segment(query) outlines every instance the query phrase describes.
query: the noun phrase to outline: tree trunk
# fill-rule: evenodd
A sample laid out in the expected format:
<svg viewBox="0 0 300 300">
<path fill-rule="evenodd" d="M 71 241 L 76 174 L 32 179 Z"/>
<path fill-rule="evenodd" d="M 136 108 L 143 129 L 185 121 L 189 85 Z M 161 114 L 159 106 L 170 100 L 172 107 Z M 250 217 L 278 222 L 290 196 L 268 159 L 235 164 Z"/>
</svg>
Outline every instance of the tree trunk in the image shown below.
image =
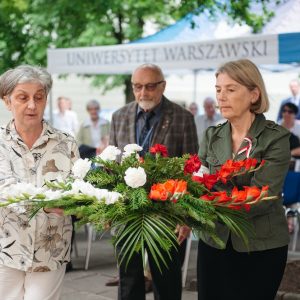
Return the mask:
<svg viewBox="0 0 300 300">
<path fill-rule="evenodd" d="M 134 100 L 134 96 L 131 83 L 131 75 L 128 75 L 124 80 L 125 87 L 124 92 L 125 90 L 125 101 L 127 105 L 128 103 L 133 101 Z"/>
</svg>

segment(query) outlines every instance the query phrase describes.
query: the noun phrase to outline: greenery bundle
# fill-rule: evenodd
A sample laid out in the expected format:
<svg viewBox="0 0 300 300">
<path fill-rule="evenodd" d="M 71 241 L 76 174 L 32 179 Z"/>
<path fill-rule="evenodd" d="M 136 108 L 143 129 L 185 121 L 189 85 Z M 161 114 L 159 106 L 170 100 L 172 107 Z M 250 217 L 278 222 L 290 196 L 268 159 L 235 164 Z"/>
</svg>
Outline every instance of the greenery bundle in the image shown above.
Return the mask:
<svg viewBox="0 0 300 300">
<path fill-rule="evenodd" d="M 235 188 L 230 194 L 223 192 L 211 192 L 213 186 L 219 181 L 225 183 L 234 176 L 238 176 L 247 172 L 252 172 L 261 167 L 263 162 L 257 167 L 256 159 L 249 159 L 242 161 L 227 161 L 216 174 L 208 174 L 207 170 L 201 163 L 197 155 L 186 154 L 181 157 L 168 157 L 166 146 L 156 145 L 142 158 L 137 153 L 143 149 L 134 143 L 125 147 L 122 156 L 120 150 L 113 146 L 108 146 L 101 154 L 90 161 L 81 159 L 76 162 L 72 170 L 72 174 L 67 181 L 58 180 L 53 182 L 46 182 L 44 188 L 37 188 L 29 184 L 19 183 L 12 189 L 3 190 L 1 197 L 3 200 L 0 206 L 9 206 L 17 210 L 21 213 L 28 213 L 29 208 L 32 217 L 40 208 L 63 208 L 66 215 L 76 215 L 79 219 L 79 224 L 92 223 L 99 231 L 115 229 L 114 245 L 120 249 L 119 257 L 119 263 L 128 263 L 135 251 L 139 252 L 145 257 L 145 251 L 150 251 L 158 266 L 166 263 L 162 252 L 169 253 L 172 247 L 177 246 L 176 226 L 187 225 L 192 228 L 195 234 L 202 232 L 209 234 L 221 247 L 225 246 L 215 233 L 215 222 L 222 222 L 247 243 L 247 235 L 252 231 L 245 215 L 250 206 L 262 200 L 273 199 L 267 196 L 267 186 L 260 189 L 256 187 L 246 187 L 241 192 Z"/>
</svg>

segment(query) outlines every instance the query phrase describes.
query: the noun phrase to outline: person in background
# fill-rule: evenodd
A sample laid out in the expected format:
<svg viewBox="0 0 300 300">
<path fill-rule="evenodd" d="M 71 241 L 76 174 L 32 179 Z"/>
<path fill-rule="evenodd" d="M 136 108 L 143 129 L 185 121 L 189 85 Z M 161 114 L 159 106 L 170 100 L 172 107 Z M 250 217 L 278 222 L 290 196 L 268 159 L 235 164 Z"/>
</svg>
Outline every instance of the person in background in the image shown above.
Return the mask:
<svg viewBox="0 0 300 300">
<path fill-rule="evenodd" d="M 87 111 L 90 117 L 84 121 L 81 125 L 78 132 L 77 136 L 77 140 L 79 147 L 81 158 L 90 158 L 101 153 L 108 144 L 109 136 L 109 130 L 110 126 L 109 122 L 100 116 L 100 112 L 101 110 L 99 102 L 96 100 L 90 100 L 86 106 Z"/>
<path fill-rule="evenodd" d="M 75 136 L 77 132 L 78 128 L 78 121 L 77 116 L 75 112 L 70 110 L 70 102 L 71 100 L 65 97 L 60 97 L 57 99 L 58 109 L 58 110 L 53 113 L 53 127 L 72 135 L 73 136 Z"/>
<path fill-rule="evenodd" d="M 196 102 L 192 102 L 188 107 L 188 109 L 192 114 L 194 117 L 198 116 L 198 106 Z"/>
<path fill-rule="evenodd" d="M 216 112 L 216 104 L 214 99 L 210 97 L 208 97 L 204 99 L 203 107 L 205 113 L 201 115 L 196 116 L 195 119 L 196 126 L 197 130 L 198 142 L 200 143 L 202 139 L 204 131 L 210 126 L 216 125 L 218 121 L 222 120 L 222 116 Z"/>
<path fill-rule="evenodd" d="M 38 187 L 44 186 L 44 181 L 52 181 L 60 177 L 65 180 L 70 174 L 73 164 L 79 157 L 77 145 L 73 137 L 55 129 L 42 119 L 47 101 L 47 96 L 52 86 L 52 79 L 50 74 L 43 68 L 26 65 L 21 65 L 4 73 L 0 78 L 0 98 L 4 100 L 6 106 L 12 114 L 12 118 L 6 127 L 1 127 L 0 132 L 0 198 L 5 200 L 5 189 L 13 189 L 15 184 L 20 182 L 33 184 Z M 67 261 L 70 261 L 70 250 L 72 226 L 70 216 L 63 216 L 63 211 L 57 208 L 41 210 L 32 218 L 30 211 L 23 210 L 19 207 L 6 207 L 0 209 L 0 241 L 1 245 L 0 262 L 0 294 L 1 299 L 59 300 Z"/>
<path fill-rule="evenodd" d="M 149 151 L 150 147 L 155 144 L 164 144 L 168 150 L 169 156 L 180 156 L 186 153 L 196 153 L 198 149 L 198 144 L 195 124 L 193 116 L 185 109 L 170 101 L 163 95 L 166 85 L 163 73 L 157 65 L 151 64 L 145 64 L 138 67 L 133 73 L 131 78 L 133 91 L 136 101 L 130 103 L 118 110 L 113 114 L 110 134 L 110 145 L 116 146 L 122 150 L 127 144 L 134 143 L 138 144 L 143 147 L 142 155 Z M 191 230 L 186 226 L 181 226 L 178 231 L 178 248 L 171 249 L 171 257 L 164 255 L 167 265 L 162 267 L 162 272 L 157 268 L 152 256 L 148 253 L 149 264 L 153 281 L 153 287 L 155 299 L 166 300 L 180 300 L 182 291 L 181 274 L 181 251 L 184 247 L 185 241 Z M 120 280 L 119 291 L 119 300 L 140 300 L 145 299 L 145 293 L 144 274 L 142 256 L 134 251 L 132 258 L 127 266 L 123 262 L 119 267 L 119 276 Z"/>
<path fill-rule="evenodd" d="M 287 224 L 282 203 L 282 191 L 290 160 L 289 131 L 272 121 L 266 120 L 263 113 L 269 109 L 269 102 L 264 83 L 258 68 L 249 60 L 243 59 L 225 63 L 216 71 L 216 95 L 221 114 L 228 121 L 220 125 L 209 127 L 206 131 L 200 146 L 199 155 L 203 165 L 209 168 L 209 173 L 215 173 L 228 159 L 243 160 L 248 157 L 257 159 L 258 162 L 265 161 L 264 166 L 255 172 L 235 177 L 233 181 L 225 184 L 219 183 L 214 186 L 214 190 L 231 192 L 234 184 L 239 190 L 246 186 L 269 187 L 268 196 L 277 196 L 277 200 L 263 201 L 246 212 L 248 221 L 252 226 L 253 232 L 248 235 L 248 245 L 220 222 L 216 222 L 216 230 L 218 237 L 226 244 L 223 250 L 209 237 L 202 233 L 198 248 L 198 300 L 254 300 L 273 300 L 280 284 L 286 264 L 289 239 Z"/>
<path fill-rule="evenodd" d="M 289 87 L 292 95 L 286 99 L 282 100 L 278 114 L 277 118 L 277 122 L 279 122 L 283 117 L 282 113 L 283 107 L 286 103 L 293 103 L 298 108 L 298 112 L 296 115 L 296 119 L 299 120 L 300 120 L 300 84 L 298 79 L 295 79 L 290 82 Z"/>
<path fill-rule="evenodd" d="M 295 118 L 298 113 L 298 107 L 294 104 L 290 102 L 286 102 L 282 107 L 282 118 L 279 122 L 280 124 L 291 132 L 290 139 L 289 138 L 290 144 L 290 148 L 292 156 L 289 169 L 291 171 L 300 171 L 300 140 L 299 142 L 300 136 L 300 121 Z M 288 215 L 287 218 L 289 233 L 293 233 L 294 229 L 294 218 Z M 299 209 L 299 203 L 294 203 L 286 207 L 293 210 Z"/>
<path fill-rule="evenodd" d="M 298 113 L 298 107 L 294 104 L 290 102 L 286 102 L 282 107 L 282 118 L 279 122 L 280 126 L 281 125 L 290 131 L 299 138 L 300 138 L 300 121 L 296 119 L 296 117 Z"/>
</svg>

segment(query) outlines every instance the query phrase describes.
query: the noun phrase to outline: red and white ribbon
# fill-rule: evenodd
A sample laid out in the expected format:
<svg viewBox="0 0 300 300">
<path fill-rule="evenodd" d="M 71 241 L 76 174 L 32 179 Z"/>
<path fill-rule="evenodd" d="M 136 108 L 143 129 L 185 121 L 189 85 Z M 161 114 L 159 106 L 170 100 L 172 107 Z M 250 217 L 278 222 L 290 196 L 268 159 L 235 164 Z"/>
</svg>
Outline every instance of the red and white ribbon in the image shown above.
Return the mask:
<svg viewBox="0 0 300 300">
<path fill-rule="evenodd" d="M 252 142 L 251 138 L 247 137 L 245 137 L 244 140 L 245 141 L 249 144 L 248 145 L 244 147 L 240 150 L 239 149 L 238 155 L 242 154 L 242 153 L 246 152 L 246 156 L 248 159 L 252 148 Z"/>
</svg>

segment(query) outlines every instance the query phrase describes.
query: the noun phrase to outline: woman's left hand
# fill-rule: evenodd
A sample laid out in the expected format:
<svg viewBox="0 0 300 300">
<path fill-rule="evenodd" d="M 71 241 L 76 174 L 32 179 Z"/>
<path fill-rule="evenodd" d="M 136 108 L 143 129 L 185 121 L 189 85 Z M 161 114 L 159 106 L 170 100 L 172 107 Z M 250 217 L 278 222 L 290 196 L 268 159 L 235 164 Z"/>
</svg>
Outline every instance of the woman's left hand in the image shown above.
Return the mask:
<svg viewBox="0 0 300 300">
<path fill-rule="evenodd" d="M 62 216 L 64 215 L 64 210 L 60 208 L 44 208 L 44 212 L 49 213 L 54 213 L 59 215 Z"/>
</svg>

